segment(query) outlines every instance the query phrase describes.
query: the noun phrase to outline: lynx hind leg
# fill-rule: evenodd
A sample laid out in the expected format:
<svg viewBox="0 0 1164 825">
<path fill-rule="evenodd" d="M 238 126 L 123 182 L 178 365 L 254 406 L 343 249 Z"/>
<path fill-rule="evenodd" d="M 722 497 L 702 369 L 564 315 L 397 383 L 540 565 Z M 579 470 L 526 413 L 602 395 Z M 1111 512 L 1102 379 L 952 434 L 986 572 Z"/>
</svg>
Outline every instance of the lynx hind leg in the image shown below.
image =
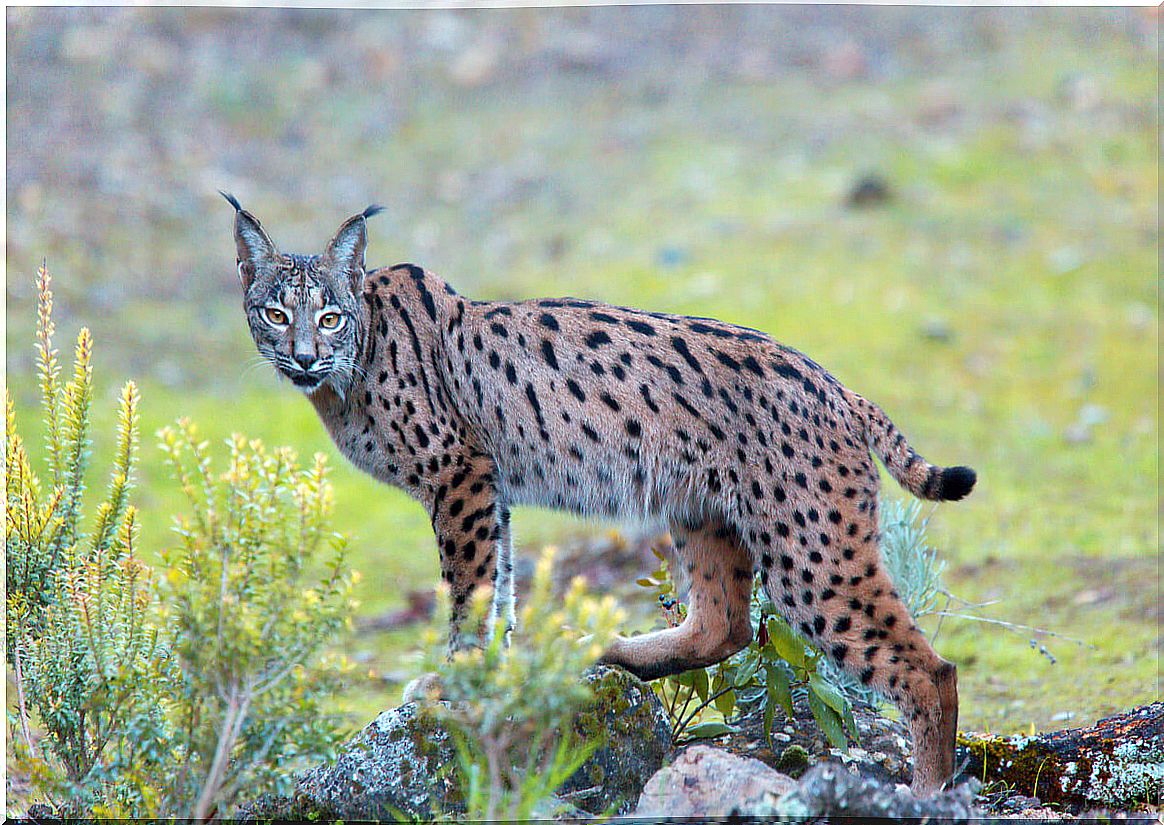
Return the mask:
<svg viewBox="0 0 1164 825">
<path fill-rule="evenodd" d="M 748 644 L 753 636 L 749 612 L 754 565 L 734 531 L 720 523 L 709 521 L 695 525 L 679 525 L 672 528 L 676 556 L 690 579 L 687 616 L 679 627 L 616 640 L 604 655 L 602 661 L 624 667 L 642 679 L 649 680 L 722 661 Z"/>
<path fill-rule="evenodd" d="M 914 754 L 913 790 L 918 796 L 931 794 L 952 778 L 957 719 L 956 671 L 953 665 L 940 657 L 917 627 L 881 562 L 875 496 L 860 503 L 819 500 L 804 519 L 804 510 L 793 510 L 793 521 L 806 529 L 788 532 L 781 523 L 775 532 L 785 537 L 780 546 L 766 548 L 760 559 L 761 579 L 770 597 L 790 622 L 849 674 L 894 700 L 910 727 Z"/>
</svg>

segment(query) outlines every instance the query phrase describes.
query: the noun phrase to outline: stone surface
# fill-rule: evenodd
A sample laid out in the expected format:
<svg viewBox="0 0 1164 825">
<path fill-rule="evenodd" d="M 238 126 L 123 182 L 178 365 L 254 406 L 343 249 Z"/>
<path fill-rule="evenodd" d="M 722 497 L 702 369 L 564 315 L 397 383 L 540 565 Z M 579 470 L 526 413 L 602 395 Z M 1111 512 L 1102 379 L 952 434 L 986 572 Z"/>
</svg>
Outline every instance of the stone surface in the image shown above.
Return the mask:
<svg viewBox="0 0 1164 825">
<path fill-rule="evenodd" d="M 912 760 L 908 731 L 902 723 L 880 715 L 874 708 L 858 703 L 853 706 L 854 716 L 860 736 L 859 744 L 850 742 L 848 754 L 832 747 L 815 721 L 804 697 L 797 697 L 794 703 L 794 718 L 787 718 L 782 710 L 777 709 L 770 745 L 763 732 L 762 711 L 754 710 L 733 721 L 735 731 L 720 740 L 724 748 L 734 753 L 758 759 L 776 770 L 797 778 L 813 765 L 827 760 L 841 763 L 856 769 L 861 775 L 893 784 L 909 784 L 912 772 Z"/>
<path fill-rule="evenodd" d="M 1018 793 L 1041 801 L 1078 809 L 1083 807 L 1124 808 L 1148 803 L 1159 806 L 1164 785 L 1164 702 L 1156 702 L 1102 720 L 1090 727 L 1062 730 L 1030 737 L 1002 737 L 968 734 L 959 736 L 959 760 L 967 760 L 965 774 L 1003 782 Z"/>
<path fill-rule="evenodd" d="M 632 815 L 636 818 L 665 817 L 688 817 L 695 818 L 764 815 L 773 810 L 777 800 L 797 787 L 795 780 L 754 759 L 745 758 L 703 745 L 688 747 L 670 766 L 661 769 L 649 780 Z"/>
<path fill-rule="evenodd" d="M 779 816 L 799 818 L 832 817 L 854 817 L 888 819 L 911 818 L 927 818 L 950 822 L 964 822 L 981 816 L 972 807 L 979 784 L 976 780 L 970 780 L 947 792 L 924 799 L 915 798 L 906 786 L 888 784 L 872 778 L 855 775 L 843 766 L 833 763 L 825 763 L 812 768 L 801 779 L 796 789 L 777 800 L 769 810 L 756 810 L 756 816 Z"/>
<path fill-rule="evenodd" d="M 644 785 L 661 766 L 671 746 L 671 728 L 665 711 L 651 687 L 623 669 L 600 665 L 588 671 L 584 678 L 591 686 L 597 698 L 595 707 L 578 715 L 574 724 L 575 732 L 586 739 L 605 734 L 607 740 L 557 792 L 563 799 L 591 814 L 610 812 L 623 815 L 634 806 Z"/>
<path fill-rule="evenodd" d="M 302 819 L 393 820 L 400 816 L 423 819 L 464 810 L 460 789 L 455 784 L 456 752 L 448 733 L 430 711 L 411 703 L 383 713 L 345 745 L 334 764 L 317 766 L 301 775 L 291 796 L 265 795 L 242 806 L 236 814 L 239 819 Z M 597 696 L 594 706 L 575 717 L 574 730 L 588 740 L 605 735 L 605 741 L 544 807 L 547 812 L 561 803 L 585 813 L 625 812 L 635 805 L 644 784 L 660 767 L 672 740 L 665 712 L 650 687 L 622 669 L 599 666 L 584 675 Z"/>
<path fill-rule="evenodd" d="M 411 703 L 383 713 L 346 744 L 334 764 L 317 766 L 301 775 L 290 798 L 266 795 L 240 808 L 237 818 L 326 819 L 395 820 L 399 814 L 412 818 L 430 818 L 440 811 L 454 811 L 460 808 L 460 793 L 451 780 L 456 759 L 455 750 L 446 730 L 429 713 Z"/>
</svg>

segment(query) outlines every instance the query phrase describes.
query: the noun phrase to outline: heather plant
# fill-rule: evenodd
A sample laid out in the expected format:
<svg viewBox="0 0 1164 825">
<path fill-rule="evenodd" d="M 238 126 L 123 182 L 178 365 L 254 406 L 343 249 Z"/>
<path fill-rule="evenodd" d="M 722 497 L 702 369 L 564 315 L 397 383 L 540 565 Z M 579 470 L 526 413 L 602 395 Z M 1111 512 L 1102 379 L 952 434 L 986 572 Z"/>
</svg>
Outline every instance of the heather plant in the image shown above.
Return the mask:
<svg viewBox="0 0 1164 825">
<path fill-rule="evenodd" d="M 162 552 L 167 568 L 164 617 L 175 629 L 174 653 L 179 665 L 172 719 L 182 758 L 177 763 L 169 808 L 181 811 L 179 800 L 194 800 L 187 814 L 197 819 L 226 812 L 242 788 L 286 791 L 291 781 L 289 767 L 308 758 L 330 755 L 340 738 L 337 720 L 322 701 L 335 686 L 342 664 L 317 652 L 348 623 L 353 576 L 344 566 L 344 539 L 326 529 L 334 502 L 324 455 L 316 454 L 311 467 L 301 470 L 290 448 L 267 449 L 260 441 L 232 436 L 228 466 L 220 476 L 213 473 L 207 445 L 188 420 L 160 431 L 161 447 L 190 504 L 191 512 L 175 520 L 179 546 Z"/>
<path fill-rule="evenodd" d="M 6 390 L 6 653 L 17 695 L 11 715 L 14 764 L 29 776 L 34 794 L 66 816 L 222 816 L 240 791 L 286 790 L 296 764 L 328 755 L 340 736 L 336 720 L 323 704 L 339 673 L 337 662 L 320 659 L 319 649 L 345 625 L 353 576 L 344 566 L 343 539 L 327 530 L 333 497 L 322 455 L 304 471 L 288 449 L 267 450 L 260 442 L 231 439 L 229 468 L 220 477 L 211 473 L 209 451 L 186 420 L 161 432 L 162 448 L 190 502 L 190 514 L 177 518 L 178 547 L 163 553 L 165 576 L 159 576 L 140 558 L 137 512 L 129 502 L 138 440 L 138 391 L 131 382 L 120 393 L 115 450 L 108 488 L 86 521 L 86 475 L 91 448 L 92 338 L 86 329 L 78 335 L 71 378 L 63 385 L 53 340 L 52 293 L 46 268 L 38 272 L 37 366 L 45 439 L 45 470 L 37 473 L 18 425 L 14 401 Z"/>
<path fill-rule="evenodd" d="M 564 597 L 555 596 L 552 585 L 553 549 L 548 547 L 538 562 L 530 594 L 521 609 L 511 644 L 506 644 L 504 628 L 499 624 L 487 645 L 460 650 L 446 658 L 435 627 L 426 633 L 426 667 L 437 674 L 443 703 L 429 706 L 447 726 L 457 747 L 460 784 L 469 820 L 519 820 L 550 813 L 542 808 L 547 798 L 571 776 L 601 742 L 579 738 L 571 720 L 594 700 L 592 689 L 580 679 L 584 670 L 596 662 L 624 617 L 609 595 L 599 600 L 588 595 L 582 579 L 574 579 Z M 490 593 L 470 601 L 469 627 L 488 620 Z M 449 600 L 442 587 L 441 600 Z"/>
<path fill-rule="evenodd" d="M 38 474 L 18 428 L 14 401 L 6 390 L 6 657 L 13 670 L 16 698 L 14 752 L 44 793 L 62 812 L 83 812 L 102 805 L 136 811 L 154 777 L 152 758 L 161 754 L 165 727 L 160 708 L 171 666 L 164 640 L 149 616 L 157 601 L 151 570 L 137 556 L 137 512 L 128 502 L 138 438 L 138 391 L 128 382 L 120 393 L 114 460 L 108 488 L 86 532 L 82 514 L 91 444 L 92 338 L 86 328 L 77 335 L 71 378 L 63 384 L 53 338 L 51 279 L 43 265 L 37 275 L 38 299 L 36 361 L 45 433 L 45 470 Z"/>
</svg>

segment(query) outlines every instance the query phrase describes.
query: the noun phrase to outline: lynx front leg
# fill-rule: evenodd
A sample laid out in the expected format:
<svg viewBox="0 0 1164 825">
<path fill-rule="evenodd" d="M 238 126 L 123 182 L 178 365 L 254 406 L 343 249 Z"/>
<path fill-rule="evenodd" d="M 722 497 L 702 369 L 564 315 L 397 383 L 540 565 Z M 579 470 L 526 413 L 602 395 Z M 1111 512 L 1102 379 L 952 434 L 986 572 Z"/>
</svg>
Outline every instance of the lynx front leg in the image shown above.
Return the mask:
<svg viewBox="0 0 1164 825">
<path fill-rule="evenodd" d="M 652 679 L 719 662 L 746 646 L 752 637 L 749 609 L 753 577 L 752 561 L 740 543 L 734 531 L 720 523 L 709 521 L 703 524 L 673 526 L 672 532 L 676 554 L 690 578 L 687 617 L 679 627 L 616 640 L 604 655 L 602 661 L 624 667 L 643 679 Z"/>
<path fill-rule="evenodd" d="M 432 522 L 440 553 L 442 577 L 449 587 L 452 604 L 449 641 L 450 651 L 478 642 L 489 632 L 489 628 L 472 628 L 467 630 L 461 627 L 471 599 L 478 588 L 485 586 L 495 588 L 495 601 L 491 614 L 497 614 L 496 594 L 500 592 L 497 580 L 498 572 L 509 564 L 508 554 L 502 559 L 501 542 L 508 532 L 507 525 L 503 528 L 502 517 L 509 514 L 498 502 L 493 464 L 486 456 L 474 456 L 442 481 L 432 508 Z"/>
<path fill-rule="evenodd" d="M 497 571 L 490 630 L 497 626 L 498 622 L 503 622 L 503 630 L 506 635 L 505 642 L 509 643 L 509 635 L 516 626 L 514 589 L 512 536 L 510 526 L 510 512 L 507 506 L 502 505 L 499 510 L 500 536 L 497 543 Z"/>
</svg>

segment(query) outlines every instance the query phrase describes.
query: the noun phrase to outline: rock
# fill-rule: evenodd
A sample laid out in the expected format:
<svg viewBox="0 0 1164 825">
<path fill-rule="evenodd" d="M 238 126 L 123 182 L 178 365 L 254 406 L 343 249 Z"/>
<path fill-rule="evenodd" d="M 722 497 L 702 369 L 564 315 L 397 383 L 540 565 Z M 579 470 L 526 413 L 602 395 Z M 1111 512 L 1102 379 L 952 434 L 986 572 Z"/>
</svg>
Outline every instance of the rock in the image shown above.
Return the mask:
<svg viewBox="0 0 1164 825">
<path fill-rule="evenodd" d="M 794 701 L 794 718 L 786 719 L 782 710 L 777 710 L 770 746 L 763 732 L 762 712 L 757 708 L 732 721 L 735 731 L 728 735 L 725 748 L 729 751 L 754 757 L 782 773 L 798 778 L 811 766 L 826 760 L 841 763 L 862 775 L 889 783 L 909 784 L 911 778 L 912 764 L 908 731 L 902 723 L 883 716 L 874 708 L 859 702 L 854 704 L 853 711 L 859 734 L 859 741 L 845 753 L 833 748 L 814 719 L 804 696 L 798 696 Z M 749 750 L 749 745 L 759 742 L 761 747 Z"/>
<path fill-rule="evenodd" d="M 880 205 L 889 201 L 892 196 L 888 181 L 878 173 L 867 173 L 858 178 L 849 189 L 845 201 L 848 206 L 854 208 L 870 207 Z"/>
<path fill-rule="evenodd" d="M 461 793 L 456 783 L 456 751 L 448 733 L 431 710 L 410 703 L 383 713 L 344 746 L 335 764 L 318 766 L 300 775 L 291 796 L 264 795 L 240 807 L 236 819 L 301 819 L 394 820 L 400 815 L 410 818 L 427 819 L 465 811 Z M 574 730 L 589 741 L 605 734 L 605 742 L 539 810 L 545 812 L 594 814 L 611 810 L 624 812 L 633 806 L 647 780 L 658 770 L 671 744 L 671 732 L 664 709 L 650 687 L 622 669 L 602 666 L 589 670 L 584 677 L 596 693 L 596 705 L 575 717 Z"/>
<path fill-rule="evenodd" d="M 757 760 L 738 756 L 703 745 L 697 745 L 684 750 L 673 764 L 658 771 L 647 783 L 632 816 L 636 818 L 675 817 L 701 818 L 739 816 L 762 816 L 771 812 L 780 797 L 796 788 L 796 781 Z"/>
<path fill-rule="evenodd" d="M 794 790 L 780 798 L 771 810 L 758 815 L 804 818 L 829 817 L 893 819 L 908 818 L 927 818 L 950 822 L 964 822 L 977 816 L 972 804 L 980 783 L 972 779 L 946 792 L 924 799 L 916 798 L 905 786 L 888 784 L 872 778 L 856 776 L 840 765 L 828 763 L 816 766 L 805 775 Z"/>
<path fill-rule="evenodd" d="M 265 795 L 241 808 L 236 815 L 240 819 L 327 819 L 394 820 L 399 812 L 411 818 L 431 819 L 443 811 L 464 810 L 450 769 L 456 762 L 456 752 L 448 734 L 432 714 L 412 702 L 381 714 L 344 746 L 335 764 L 317 766 L 300 776 L 291 797 Z"/>
<path fill-rule="evenodd" d="M 1159 805 L 1164 787 L 1164 702 L 1156 702 L 1100 721 L 1092 727 L 1057 731 L 1032 737 L 1000 737 L 972 734 L 959 736 L 959 761 L 966 758 L 965 774 L 1004 782 L 1016 792 L 1042 801 L 1071 807 L 1098 806 L 1106 808 L 1130 808 L 1147 803 Z"/>
<path fill-rule="evenodd" d="M 574 723 L 575 732 L 588 740 L 606 733 L 606 741 L 557 792 L 562 799 L 593 815 L 609 811 L 622 815 L 633 807 L 647 781 L 658 771 L 671 747 L 671 728 L 665 711 L 651 687 L 621 668 L 600 665 L 588 671 L 584 678 L 591 685 L 597 700 L 594 708 L 579 714 Z"/>
</svg>

